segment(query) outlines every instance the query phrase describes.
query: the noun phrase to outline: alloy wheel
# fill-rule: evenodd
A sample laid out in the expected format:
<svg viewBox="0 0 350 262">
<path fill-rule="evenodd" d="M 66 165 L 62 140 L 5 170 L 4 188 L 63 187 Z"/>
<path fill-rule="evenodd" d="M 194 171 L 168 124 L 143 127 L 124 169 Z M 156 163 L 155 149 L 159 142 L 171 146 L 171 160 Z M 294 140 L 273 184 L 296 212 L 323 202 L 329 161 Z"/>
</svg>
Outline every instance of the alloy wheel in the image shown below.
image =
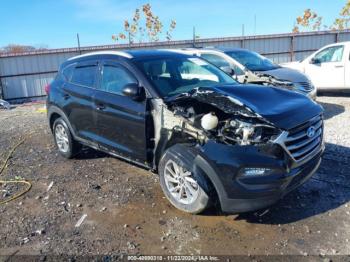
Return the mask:
<svg viewBox="0 0 350 262">
<path fill-rule="evenodd" d="M 165 165 L 164 176 L 166 186 L 170 193 L 175 199 L 177 201 L 183 204 L 189 205 L 193 203 L 197 200 L 199 193 L 199 186 L 196 180 L 193 179 L 192 173 L 176 163 L 172 160 L 168 160 Z"/>
<path fill-rule="evenodd" d="M 69 151 L 69 140 L 67 132 L 65 128 L 62 124 L 57 124 L 55 128 L 55 137 L 58 148 L 61 152 L 65 153 Z"/>
</svg>

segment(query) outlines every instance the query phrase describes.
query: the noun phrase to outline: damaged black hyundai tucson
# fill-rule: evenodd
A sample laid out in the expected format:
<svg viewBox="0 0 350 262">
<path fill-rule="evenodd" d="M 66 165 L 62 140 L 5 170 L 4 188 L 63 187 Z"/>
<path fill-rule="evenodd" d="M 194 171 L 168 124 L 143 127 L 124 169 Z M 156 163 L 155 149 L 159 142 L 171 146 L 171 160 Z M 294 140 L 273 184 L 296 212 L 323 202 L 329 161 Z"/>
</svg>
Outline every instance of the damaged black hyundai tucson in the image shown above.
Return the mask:
<svg viewBox="0 0 350 262">
<path fill-rule="evenodd" d="M 304 183 L 319 167 L 324 148 L 323 137 L 323 110 L 321 106 L 301 94 L 273 87 L 237 84 L 228 74 L 199 58 L 173 52 L 152 50 L 154 51 L 100 52 L 87 54 L 72 58 L 62 64 L 56 78 L 48 88 L 48 119 L 59 153 L 67 158 L 72 158 L 85 145 L 108 153 L 158 173 L 161 187 L 169 201 L 180 210 L 191 213 L 199 213 L 214 203 L 218 203 L 224 212 L 236 213 L 256 210 L 272 204 L 289 192 Z"/>
</svg>

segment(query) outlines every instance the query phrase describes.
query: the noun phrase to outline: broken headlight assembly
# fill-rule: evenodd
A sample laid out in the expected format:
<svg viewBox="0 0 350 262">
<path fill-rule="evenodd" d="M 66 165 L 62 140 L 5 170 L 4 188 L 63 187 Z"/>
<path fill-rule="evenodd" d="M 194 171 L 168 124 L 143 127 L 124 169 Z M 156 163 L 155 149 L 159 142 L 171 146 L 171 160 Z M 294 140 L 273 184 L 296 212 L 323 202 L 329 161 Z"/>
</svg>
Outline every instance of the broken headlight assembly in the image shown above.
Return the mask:
<svg viewBox="0 0 350 262">
<path fill-rule="evenodd" d="M 225 122 L 220 131 L 220 135 L 226 143 L 232 144 L 247 145 L 266 143 L 275 139 L 282 132 L 278 128 L 266 124 L 260 123 L 249 122 L 236 119 L 232 119 Z"/>
<path fill-rule="evenodd" d="M 312 83 L 310 82 L 312 81 L 307 81 L 309 82 L 298 83 L 294 83 L 293 85 L 295 89 L 301 92 L 305 93 L 311 91 L 315 89 Z"/>
</svg>

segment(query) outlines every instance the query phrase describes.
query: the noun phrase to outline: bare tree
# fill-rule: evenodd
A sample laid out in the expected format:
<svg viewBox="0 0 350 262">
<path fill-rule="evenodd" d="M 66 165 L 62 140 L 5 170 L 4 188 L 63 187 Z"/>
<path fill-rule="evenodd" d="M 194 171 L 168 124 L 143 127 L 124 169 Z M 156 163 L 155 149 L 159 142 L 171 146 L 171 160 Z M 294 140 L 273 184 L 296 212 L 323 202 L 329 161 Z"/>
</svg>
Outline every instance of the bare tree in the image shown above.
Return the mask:
<svg viewBox="0 0 350 262">
<path fill-rule="evenodd" d="M 322 16 L 319 16 L 316 12 L 309 9 L 304 10 L 303 15 L 296 18 L 295 24 L 292 31 L 296 33 L 302 31 L 318 31 L 322 29 L 326 29 L 341 30 L 350 28 L 350 0 L 347 0 L 345 5 L 340 12 L 338 17 L 335 20 L 331 26 L 323 25 L 323 20 Z"/>
<path fill-rule="evenodd" d="M 323 17 L 319 16 L 316 12 L 311 10 L 312 9 L 305 9 L 303 15 L 296 18 L 296 23 L 293 29 L 294 34 L 295 33 L 300 32 L 301 27 L 302 28 L 306 31 L 318 31 L 321 29 Z"/>
<path fill-rule="evenodd" d="M 117 34 L 112 35 L 112 40 L 117 41 L 128 40 L 129 43 L 134 43 L 135 41 L 142 42 L 144 41 L 145 35 L 147 35 L 148 41 L 153 42 L 159 41 L 163 34 L 163 23 L 161 22 L 159 17 L 152 12 L 151 4 L 144 4 L 141 8 L 137 8 L 134 13 L 133 17 L 131 21 L 127 20 L 124 21 L 124 31 Z M 169 41 L 172 39 L 172 34 L 176 26 L 176 21 L 172 19 L 169 28 L 165 34 L 165 39 Z M 140 24 L 144 22 L 144 25 Z"/>
<path fill-rule="evenodd" d="M 0 49 L 0 54 L 20 53 L 28 52 L 38 50 L 47 50 L 47 46 L 43 45 L 42 45 L 38 47 L 31 46 L 25 45 L 14 44 L 10 44 L 6 46 L 5 46 Z"/>
<path fill-rule="evenodd" d="M 350 0 L 348 0 L 345 6 L 344 6 L 339 14 L 339 18 L 336 18 L 332 26 L 331 27 L 332 29 L 339 30 L 347 29 L 349 28 L 350 16 Z"/>
</svg>

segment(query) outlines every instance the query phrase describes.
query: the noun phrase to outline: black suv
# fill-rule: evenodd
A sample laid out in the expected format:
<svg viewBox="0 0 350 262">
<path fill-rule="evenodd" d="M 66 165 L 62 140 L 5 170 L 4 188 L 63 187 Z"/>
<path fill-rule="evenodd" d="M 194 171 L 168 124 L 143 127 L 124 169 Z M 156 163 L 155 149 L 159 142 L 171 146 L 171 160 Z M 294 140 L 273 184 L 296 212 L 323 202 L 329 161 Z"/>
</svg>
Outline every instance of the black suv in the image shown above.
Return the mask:
<svg viewBox="0 0 350 262">
<path fill-rule="evenodd" d="M 168 51 L 147 51 L 107 52 L 90 53 L 72 58 L 61 65 L 58 75 L 51 85 L 46 88 L 48 95 L 47 103 L 49 124 L 59 151 L 65 158 L 71 158 L 79 151 L 81 144 L 103 151 L 159 173 L 161 186 L 166 196 L 175 207 L 190 213 L 199 213 L 215 202 L 220 204 L 222 211 L 234 213 L 255 210 L 272 204 L 307 180 L 318 168 L 324 148 L 323 137 L 323 108 L 303 95 L 290 91 L 267 86 L 241 85 L 215 66 L 200 58 Z"/>
</svg>

